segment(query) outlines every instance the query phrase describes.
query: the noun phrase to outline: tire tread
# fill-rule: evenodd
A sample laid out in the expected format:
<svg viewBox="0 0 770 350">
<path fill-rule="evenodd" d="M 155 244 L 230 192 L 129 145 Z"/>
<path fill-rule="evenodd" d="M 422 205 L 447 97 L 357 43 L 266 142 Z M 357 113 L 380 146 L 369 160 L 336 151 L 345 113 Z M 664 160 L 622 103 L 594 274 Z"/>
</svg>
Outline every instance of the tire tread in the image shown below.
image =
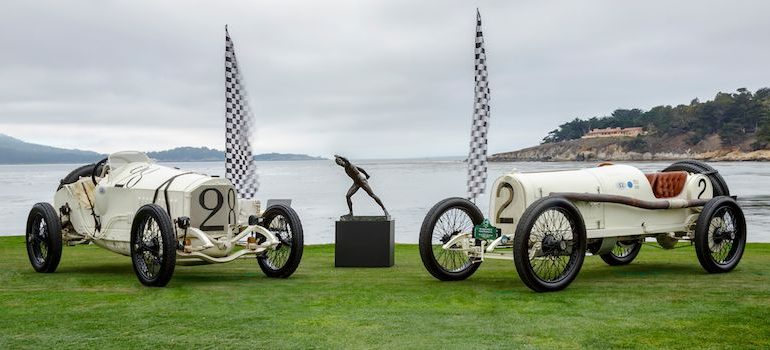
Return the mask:
<svg viewBox="0 0 770 350">
<path fill-rule="evenodd" d="M 130 246 L 132 266 L 136 276 L 143 285 L 151 287 L 165 287 L 171 279 L 174 273 L 176 262 L 176 258 L 177 240 L 175 230 L 171 219 L 165 209 L 156 204 L 147 204 L 140 207 L 135 216 L 132 224 Z M 136 262 L 134 256 L 134 243 L 140 223 L 146 215 L 151 215 L 158 224 L 163 242 L 163 254 L 164 258 L 157 276 L 151 280 L 144 279 L 137 269 Z"/>
<path fill-rule="evenodd" d="M 25 244 L 27 248 L 28 257 L 32 266 L 36 272 L 45 273 L 52 273 L 56 271 L 61 259 L 63 246 L 61 232 L 61 223 L 58 214 L 51 204 L 43 202 L 35 204 L 31 210 L 28 218 L 25 239 Z M 48 230 L 48 257 L 42 266 L 35 266 L 33 255 L 31 248 L 28 243 L 29 239 L 28 237 L 31 232 L 31 227 L 35 214 L 40 214 L 45 222 Z"/>
<path fill-rule="evenodd" d="M 484 217 L 480 210 L 471 202 L 466 199 L 457 197 L 451 197 L 440 201 L 431 208 L 426 215 L 421 226 L 419 238 L 419 249 L 422 262 L 427 271 L 434 277 L 442 281 L 455 281 L 464 280 L 473 275 L 482 262 L 475 262 L 469 265 L 466 269 L 456 272 L 447 271 L 440 267 L 433 254 L 433 250 L 431 242 L 434 226 L 442 214 L 449 209 L 454 208 L 458 208 L 465 209 L 467 214 L 469 215 L 474 225 L 482 224 Z"/>
<path fill-rule="evenodd" d="M 269 207 L 262 216 L 268 218 L 273 215 L 281 214 L 287 219 L 292 230 L 292 249 L 289 257 L 285 265 L 278 269 L 273 269 L 265 263 L 266 257 L 262 256 L 257 258 L 258 263 L 261 269 L 266 276 L 274 278 L 288 278 L 295 272 L 299 265 L 301 260 L 304 248 L 304 240 L 302 223 L 296 211 L 290 207 L 282 204 L 277 204 Z"/>
</svg>

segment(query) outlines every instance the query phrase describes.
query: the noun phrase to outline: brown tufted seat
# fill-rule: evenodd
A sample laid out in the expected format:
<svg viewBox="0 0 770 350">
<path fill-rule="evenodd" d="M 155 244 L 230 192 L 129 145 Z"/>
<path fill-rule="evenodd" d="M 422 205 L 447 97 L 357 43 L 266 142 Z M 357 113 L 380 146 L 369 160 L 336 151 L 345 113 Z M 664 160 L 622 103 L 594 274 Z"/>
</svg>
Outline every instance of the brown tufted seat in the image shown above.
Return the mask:
<svg viewBox="0 0 770 350">
<path fill-rule="evenodd" d="M 654 194 L 656 198 L 670 198 L 678 196 L 682 191 L 686 182 L 688 173 L 684 171 L 675 171 L 671 172 L 662 172 L 645 174 L 652 188 Z"/>
</svg>

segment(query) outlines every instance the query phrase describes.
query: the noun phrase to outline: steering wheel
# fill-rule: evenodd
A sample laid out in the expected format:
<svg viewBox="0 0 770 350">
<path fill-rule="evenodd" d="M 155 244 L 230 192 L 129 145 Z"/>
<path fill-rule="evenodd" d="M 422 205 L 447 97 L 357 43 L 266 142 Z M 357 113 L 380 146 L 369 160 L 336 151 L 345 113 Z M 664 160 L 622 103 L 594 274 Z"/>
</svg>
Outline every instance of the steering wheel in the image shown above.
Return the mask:
<svg viewBox="0 0 770 350">
<path fill-rule="evenodd" d="M 104 158 L 95 164 L 91 174 L 91 178 L 94 185 L 97 185 L 96 176 L 97 170 L 98 170 L 100 166 L 102 166 L 107 162 L 108 158 Z"/>
</svg>

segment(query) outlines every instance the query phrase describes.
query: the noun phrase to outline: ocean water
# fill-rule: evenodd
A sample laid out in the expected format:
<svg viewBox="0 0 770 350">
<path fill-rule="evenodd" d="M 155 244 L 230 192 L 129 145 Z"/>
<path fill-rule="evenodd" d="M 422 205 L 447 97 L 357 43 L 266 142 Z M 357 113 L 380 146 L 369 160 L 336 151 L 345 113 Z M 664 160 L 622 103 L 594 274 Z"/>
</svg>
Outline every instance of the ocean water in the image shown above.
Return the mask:
<svg viewBox="0 0 770 350">
<path fill-rule="evenodd" d="M 403 243 L 416 243 L 423 218 L 427 212 L 437 201 L 450 196 L 463 196 L 465 192 L 465 163 L 458 161 L 403 160 L 366 160 L 355 162 L 371 175 L 370 184 L 383 201 L 396 222 L 396 241 Z M 264 203 L 269 198 L 281 199 L 290 198 L 302 221 L 307 244 L 333 243 L 334 237 L 334 222 L 338 217 L 347 213 L 345 195 L 351 183 L 341 168 L 331 161 L 288 161 L 284 162 L 259 162 L 260 190 L 257 197 Z M 59 180 L 77 165 L 0 165 L 0 235 L 23 235 L 27 213 L 35 202 L 51 202 Z M 770 164 L 755 162 L 727 162 L 712 164 L 725 178 L 733 195 L 737 195 L 747 217 L 749 242 L 770 242 Z M 592 163 L 572 162 L 544 163 L 540 162 L 516 162 L 512 163 L 490 163 L 488 183 L 492 183 L 497 176 L 512 170 L 531 171 L 580 168 L 594 166 Z M 224 174 L 224 164 L 217 162 L 193 162 L 189 163 L 166 163 L 182 169 L 220 176 Z M 353 198 L 355 215 L 379 215 L 381 211 L 362 189 Z M 641 162 L 632 164 L 646 171 L 662 170 L 670 162 Z M 488 193 L 477 201 L 483 213 L 488 213 Z"/>
</svg>

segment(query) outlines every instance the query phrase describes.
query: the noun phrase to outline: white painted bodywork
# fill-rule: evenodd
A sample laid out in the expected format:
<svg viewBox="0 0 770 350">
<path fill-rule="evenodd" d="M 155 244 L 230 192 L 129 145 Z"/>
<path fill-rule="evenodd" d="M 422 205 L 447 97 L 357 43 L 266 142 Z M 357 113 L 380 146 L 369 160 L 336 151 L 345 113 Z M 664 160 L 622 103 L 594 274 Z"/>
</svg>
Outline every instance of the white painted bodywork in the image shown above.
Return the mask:
<svg viewBox="0 0 770 350">
<path fill-rule="evenodd" d="M 114 252 L 125 255 L 130 255 L 130 233 L 134 215 L 142 205 L 153 203 L 158 204 L 170 214 L 178 239 L 189 238 L 191 245 L 177 252 L 177 262 L 225 262 L 249 254 L 256 254 L 275 247 L 280 241 L 265 228 L 257 225 L 248 225 L 248 216 L 261 214 L 259 202 L 252 200 L 238 200 L 231 183 L 226 179 L 199 174 L 159 165 L 140 152 L 119 152 L 109 156 L 105 171 L 94 186 L 91 177 L 83 177 L 74 183 L 65 185 L 55 193 L 54 206 L 60 213 L 63 225 L 63 236 L 66 243 L 75 244 L 91 242 Z M 254 233 L 264 236 L 266 240 L 258 245 L 249 245 L 240 240 Z M 192 225 L 186 230 L 181 229 L 175 224 L 179 217 L 189 217 Z M 215 212 L 201 207 L 215 208 L 219 201 L 217 192 L 222 194 L 222 207 Z M 60 210 L 64 207 L 69 207 L 69 215 L 63 215 Z M 96 219 L 101 225 L 99 230 L 96 226 Z M 236 251 L 238 245 L 245 248 Z"/>
<path fill-rule="evenodd" d="M 662 200 L 655 197 L 649 181 L 639 169 L 626 165 L 608 165 L 599 167 L 574 170 L 525 173 L 519 172 L 512 172 L 499 177 L 491 187 L 489 219 L 490 223 L 501 229 L 502 236 L 491 242 L 486 242 L 481 248 L 465 244 L 465 249 L 472 255 L 482 258 L 495 258 L 512 259 L 511 250 L 494 251 L 499 248 L 508 247 L 512 244 L 516 227 L 525 211 L 533 202 L 552 193 L 567 192 L 619 195 L 647 201 Z M 649 210 L 615 203 L 573 202 L 579 210 L 585 222 L 588 242 L 605 239 L 613 244 L 618 240 L 655 236 L 664 234 L 681 239 L 693 238 L 694 224 L 700 212 L 701 207 L 687 208 Z M 696 174 L 688 174 L 684 188 L 678 196 L 665 200 L 678 201 L 713 198 L 712 184 L 706 175 Z M 466 233 L 454 239 L 471 240 L 471 233 Z M 454 249 L 452 242 L 443 245 L 445 249 Z"/>
</svg>

